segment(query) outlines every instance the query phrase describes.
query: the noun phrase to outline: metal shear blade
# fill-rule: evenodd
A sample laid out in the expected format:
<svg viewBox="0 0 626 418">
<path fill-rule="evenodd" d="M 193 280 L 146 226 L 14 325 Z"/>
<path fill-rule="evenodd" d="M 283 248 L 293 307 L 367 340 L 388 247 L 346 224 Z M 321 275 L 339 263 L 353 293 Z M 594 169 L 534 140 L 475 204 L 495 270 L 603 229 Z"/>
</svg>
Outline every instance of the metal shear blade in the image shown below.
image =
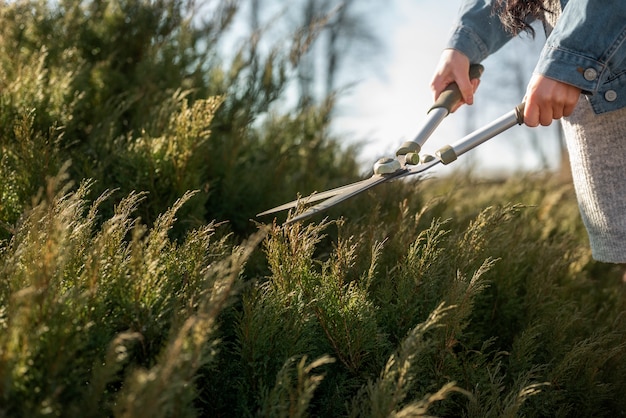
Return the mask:
<svg viewBox="0 0 626 418">
<path fill-rule="evenodd" d="M 297 207 L 299 203 L 304 204 L 311 202 L 323 200 L 322 202 L 307 209 L 303 212 L 287 220 L 286 224 L 291 223 L 308 218 L 335 205 L 374 187 L 380 184 L 408 176 L 420 173 L 432 167 L 441 161 L 436 159 L 432 161 L 413 166 L 402 168 L 393 173 L 380 175 L 376 174 L 367 179 L 348 185 L 317 194 L 313 194 L 308 198 L 300 199 L 277 207 L 264 212 L 260 215 L 272 213 L 291 208 Z"/>
<path fill-rule="evenodd" d="M 265 211 L 258 214 L 257 216 L 262 216 L 294 208 L 301 204 L 307 204 L 330 198 L 339 194 L 348 192 L 353 189 L 356 189 L 368 182 L 373 178 L 378 176 L 372 176 L 370 178 L 346 185 L 342 186 L 319 193 L 315 192 L 307 197 L 303 197 Z"/>
</svg>

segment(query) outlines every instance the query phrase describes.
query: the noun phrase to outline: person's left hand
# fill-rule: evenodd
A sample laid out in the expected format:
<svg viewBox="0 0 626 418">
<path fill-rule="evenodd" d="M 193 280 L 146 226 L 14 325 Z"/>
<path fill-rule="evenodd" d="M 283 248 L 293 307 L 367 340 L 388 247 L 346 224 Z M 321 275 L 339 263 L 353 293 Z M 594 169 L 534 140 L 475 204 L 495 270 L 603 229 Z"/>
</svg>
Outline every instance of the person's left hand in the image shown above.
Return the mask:
<svg viewBox="0 0 626 418">
<path fill-rule="evenodd" d="M 577 87 L 548 78 L 538 74 L 534 74 L 529 82 L 524 100 L 525 101 L 524 122 L 527 126 L 534 127 L 541 125 L 546 126 L 550 125 L 553 120 L 568 116 L 572 113 L 577 103 L 582 90 Z"/>
</svg>

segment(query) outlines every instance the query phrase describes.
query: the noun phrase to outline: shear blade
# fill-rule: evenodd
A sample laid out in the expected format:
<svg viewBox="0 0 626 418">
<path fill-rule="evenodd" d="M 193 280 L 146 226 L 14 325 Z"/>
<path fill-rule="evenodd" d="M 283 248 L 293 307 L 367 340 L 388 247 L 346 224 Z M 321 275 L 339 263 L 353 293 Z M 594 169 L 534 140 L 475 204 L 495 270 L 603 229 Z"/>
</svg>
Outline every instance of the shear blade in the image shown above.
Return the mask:
<svg viewBox="0 0 626 418">
<path fill-rule="evenodd" d="M 322 192 L 318 193 L 314 193 L 307 197 L 301 198 L 270 209 L 258 214 L 257 216 L 261 216 L 294 208 L 301 204 L 307 204 L 330 198 L 339 194 L 345 193 L 355 188 L 359 188 L 364 184 L 376 177 L 382 177 L 377 175 L 370 177 L 370 178 Z"/>
<path fill-rule="evenodd" d="M 294 217 L 287 220 L 286 224 L 292 223 L 312 216 L 317 213 L 325 210 L 347 199 L 390 179 L 390 177 L 376 175 L 367 179 L 349 186 L 344 187 L 343 191 L 314 206 L 307 209 L 302 213 L 297 215 Z"/>
<path fill-rule="evenodd" d="M 345 186 L 343 192 L 335 195 L 322 202 L 287 220 L 285 224 L 288 224 L 308 218 L 331 207 L 373 187 L 381 183 L 421 173 L 440 163 L 442 160 L 436 159 L 429 162 L 409 167 L 392 174 L 383 176 L 376 175 L 360 182 Z"/>
</svg>

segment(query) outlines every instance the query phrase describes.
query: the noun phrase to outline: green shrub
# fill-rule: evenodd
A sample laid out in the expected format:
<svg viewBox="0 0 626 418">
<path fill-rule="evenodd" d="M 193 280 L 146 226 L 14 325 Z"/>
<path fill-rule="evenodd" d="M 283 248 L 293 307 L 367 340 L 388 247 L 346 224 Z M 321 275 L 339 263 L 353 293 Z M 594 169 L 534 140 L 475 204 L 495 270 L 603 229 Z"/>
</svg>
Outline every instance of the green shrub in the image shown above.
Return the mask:
<svg viewBox="0 0 626 418">
<path fill-rule="evenodd" d="M 109 2 L 22 0 L 0 7 L 0 50 L 8 52 L 0 58 L 0 159 L 3 178 L 13 179 L 3 187 L 3 221 L 12 226 L 32 195 L 68 161 L 72 161 L 68 173 L 75 182 L 92 178 L 92 199 L 112 188 L 120 191 L 104 202 L 101 211 L 110 217 L 115 202 L 134 191 L 148 192 L 146 203 L 139 208 L 141 217 L 148 226 L 180 196 L 190 189 L 199 192 L 179 215 L 185 220 L 176 226 L 175 234 L 184 235 L 185 230 L 213 220 L 228 221 L 231 229 L 242 238 L 256 230 L 250 219 L 266 208 L 307 188 L 322 189 L 330 183 L 355 179 L 358 169 L 352 148 L 343 149 L 329 131 L 333 100 L 318 107 L 298 107 L 277 113 L 273 106 L 283 95 L 291 66 L 299 64 L 289 56 L 289 45 L 279 44 L 259 47 L 261 33 L 242 40 L 231 61 L 220 57 L 221 48 L 238 7 L 233 1 L 212 5 L 208 19 L 194 19 L 194 2 L 123 0 Z M 298 44 L 298 33 L 291 42 Z"/>
<path fill-rule="evenodd" d="M 97 207 L 109 196 L 104 196 L 89 206 L 85 200 L 91 184 L 85 183 L 72 193 L 63 182 L 51 182 L 44 196 L 21 220 L 15 234 L 2 250 L 2 331 L 0 339 L 0 366 L 3 415 L 26 416 L 61 414 L 98 416 L 110 412 L 112 397 L 120 388 L 122 372 L 131 364 L 145 367 L 154 366 L 160 351 L 177 350 L 176 355 L 165 355 L 164 368 L 185 369 L 177 376 L 168 376 L 167 382 L 176 387 L 178 378 L 184 394 L 186 385 L 193 380 L 192 372 L 208 360 L 216 315 L 230 299 L 228 290 L 241 269 L 240 251 L 228 258 L 228 247 L 223 240 L 214 241 L 215 226 L 211 224 L 190 233 L 180 245 L 166 238 L 175 220 L 175 213 L 192 195 L 185 195 L 148 230 L 132 214 L 143 197 L 139 194 L 130 195 L 117 206 L 115 214 L 96 231 Z M 148 383 L 139 386 L 132 398 L 134 403 L 142 401 L 137 395 Z M 235 263 L 229 270 L 214 264 L 220 261 Z M 162 401 L 167 404 L 179 402 L 177 398 Z M 169 338 L 171 347 L 163 349 Z M 118 400 L 117 405 L 126 405 Z"/>
<path fill-rule="evenodd" d="M 349 220 L 262 228 L 249 242 L 234 247 L 214 223 L 192 230 L 179 240 L 169 238 L 177 214 L 194 196 L 187 192 L 149 227 L 133 216 L 146 199 L 143 193 L 132 193 L 118 203 L 112 216 L 106 218 L 98 210 L 111 195 L 111 191 L 89 204 L 91 181 L 74 189 L 62 176 L 53 178 L 39 199 L 17 222 L 11 240 L 3 243 L 1 255 L 0 411 L 5 415 L 174 416 L 218 415 L 309 416 L 614 416 L 625 407 L 618 395 L 624 388 L 625 332 L 619 320 L 625 308 L 619 276 L 589 260 L 585 241 L 578 236 L 577 218 L 547 225 L 544 211 L 575 214 L 573 192 L 547 186 L 541 177 L 526 195 L 514 187 L 472 186 L 473 196 L 483 191 L 495 205 L 476 212 L 478 202 L 464 201 L 467 215 L 442 220 L 441 215 L 459 210 L 452 203 L 463 196 L 465 185 L 453 179 L 399 185 L 406 196 L 432 203 L 415 209 L 411 198 L 395 209 L 361 215 L 391 219 L 375 227 Z M 267 276 L 243 277 L 245 263 L 262 237 L 269 270 Z M 319 252 L 333 227 L 338 238 L 326 254 Z M 458 193 L 444 198 L 436 192 L 454 181 Z M 497 203 L 509 199 L 512 189 L 527 206 Z M 548 205 L 560 194 L 562 205 Z"/>
</svg>

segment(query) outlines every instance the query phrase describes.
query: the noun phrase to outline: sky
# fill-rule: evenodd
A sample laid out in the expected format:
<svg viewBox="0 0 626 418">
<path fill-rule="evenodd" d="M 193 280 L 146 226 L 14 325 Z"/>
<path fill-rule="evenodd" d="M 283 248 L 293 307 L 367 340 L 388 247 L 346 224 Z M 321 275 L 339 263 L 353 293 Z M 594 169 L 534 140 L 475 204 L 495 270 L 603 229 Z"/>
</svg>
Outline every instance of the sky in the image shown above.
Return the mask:
<svg viewBox="0 0 626 418">
<path fill-rule="evenodd" d="M 425 119 L 428 110 L 433 104 L 429 84 L 462 0 L 390 0 L 387 8 L 376 13 L 376 24 L 385 47 L 377 66 L 383 73 L 366 75 L 341 99 L 334 128 L 345 137 L 365 143 L 361 149 L 360 160 L 366 168 L 382 156 L 393 156 L 398 146 L 406 140 L 412 139 Z M 523 94 L 513 94 L 496 83 L 511 83 L 499 70 L 504 49 L 516 48 L 510 44 L 484 62 L 485 72 L 473 106 L 465 106 L 445 119 L 424 147 L 424 152 L 430 153 L 463 137 L 467 132 L 468 123 L 473 124 L 475 129 L 511 110 L 522 100 Z M 539 140 L 549 156 L 556 156 L 558 149 L 554 124 L 548 128 L 540 127 L 531 132 L 527 126 L 517 126 L 462 156 L 452 165 L 437 170 L 444 173 L 462 166 L 472 166 L 476 171 L 503 172 L 539 169 L 539 161 L 528 136 Z M 525 39 L 525 51 L 532 50 L 525 63 L 530 77 L 540 46 L 527 46 L 531 41 Z"/>
</svg>

